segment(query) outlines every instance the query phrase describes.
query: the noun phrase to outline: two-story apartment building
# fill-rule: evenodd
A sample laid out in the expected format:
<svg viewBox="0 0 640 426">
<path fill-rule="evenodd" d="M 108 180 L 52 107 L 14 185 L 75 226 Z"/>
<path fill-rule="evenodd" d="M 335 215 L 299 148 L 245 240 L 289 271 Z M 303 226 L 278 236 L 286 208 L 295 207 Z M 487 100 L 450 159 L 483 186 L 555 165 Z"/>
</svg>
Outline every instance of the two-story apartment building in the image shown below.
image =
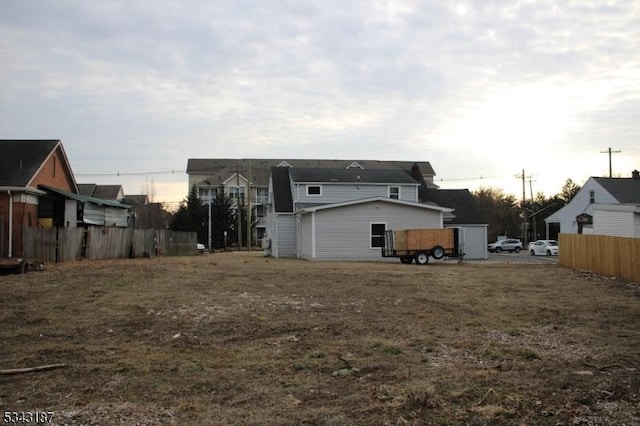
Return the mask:
<svg viewBox="0 0 640 426">
<path fill-rule="evenodd" d="M 418 202 L 421 184 L 407 171 L 395 169 L 322 169 L 275 167 L 271 169 L 269 189 L 270 201 L 267 217 L 265 247 L 267 254 L 277 257 L 297 257 L 311 259 L 381 259 L 381 237 L 386 229 L 427 228 L 443 228 L 445 215 L 450 214 L 454 209 Z"/>
</svg>

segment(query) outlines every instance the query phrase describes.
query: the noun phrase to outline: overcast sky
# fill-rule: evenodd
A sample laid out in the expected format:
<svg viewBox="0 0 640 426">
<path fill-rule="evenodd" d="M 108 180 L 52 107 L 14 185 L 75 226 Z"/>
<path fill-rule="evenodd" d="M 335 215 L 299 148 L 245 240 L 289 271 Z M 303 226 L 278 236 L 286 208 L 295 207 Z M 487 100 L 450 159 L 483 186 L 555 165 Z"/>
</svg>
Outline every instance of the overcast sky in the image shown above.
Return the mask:
<svg viewBox="0 0 640 426">
<path fill-rule="evenodd" d="M 123 184 L 126 193 L 135 194 L 152 185 L 157 199 L 174 205 L 188 194 L 188 178 L 185 171 L 188 158 L 325 158 L 429 161 L 436 172 L 436 182 L 444 188 L 499 188 L 522 197 L 522 181 L 515 176 L 525 171 L 527 192 L 557 194 L 568 177 L 580 185 L 590 176 L 609 175 L 608 147 L 618 152 L 612 155 L 614 176 L 629 177 L 633 169 L 640 169 L 640 0 L 617 0 L 347 1 L 343 0 L 145 1 L 0 0 L 0 139 L 61 139 L 78 183 Z"/>
</svg>

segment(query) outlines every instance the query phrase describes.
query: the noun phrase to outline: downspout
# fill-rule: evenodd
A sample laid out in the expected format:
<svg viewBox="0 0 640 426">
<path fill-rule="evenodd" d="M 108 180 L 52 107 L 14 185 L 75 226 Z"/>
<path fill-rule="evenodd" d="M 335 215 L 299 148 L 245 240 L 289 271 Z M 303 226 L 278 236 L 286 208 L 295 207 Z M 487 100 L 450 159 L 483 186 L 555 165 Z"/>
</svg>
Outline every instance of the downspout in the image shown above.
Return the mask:
<svg viewBox="0 0 640 426">
<path fill-rule="evenodd" d="M 13 203 L 12 194 L 10 190 L 7 190 L 7 194 L 9 199 L 9 210 L 8 233 L 8 257 L 12 257 L 12 245 L 13 223 Z"/>
</svg>

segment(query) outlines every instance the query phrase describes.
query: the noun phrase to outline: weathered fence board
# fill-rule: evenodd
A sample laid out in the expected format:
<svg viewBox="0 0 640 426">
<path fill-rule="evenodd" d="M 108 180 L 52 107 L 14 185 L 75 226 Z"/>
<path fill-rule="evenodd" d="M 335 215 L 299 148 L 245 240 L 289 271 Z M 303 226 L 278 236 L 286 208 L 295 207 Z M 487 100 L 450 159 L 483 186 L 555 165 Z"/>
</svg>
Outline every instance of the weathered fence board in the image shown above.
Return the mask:
<svg viewBox="0 0 640 426">
<path fill-rule="evenodd" d="M 126 228 L 108 227 L 89 227 L 87 232 L 86 255 L 86 259 L 103 259 L 126 258 L 130 256 L 131 240 L 132 231 Z"/>
<path fill-rule="evenodd" d="M 85 231 L 83 228 L 58 228 L 58 256 L 57 261 L 60 262 L 77 260 L 81 259 L 83 250 L 83 243 Z"/>
<path fill-rule="evenodd" d="M 23 257 L 45 262 L 60 262 L 84 258 L 91 259 L 107 259 L 137 257 L 149 257 L 159 255 L 173 256 L 196 254 L 197 233 L 177 232 L 161 229 L 135 230 L 123 228 L 90 226 L 86 229 L 82 228 L 26 228 L 24 232 L 24 246 Z"/>
<path fill-rule="evenodd" d="M 559 234 L 559 241 L 560 250 L 559 257 L 559 264 L 575 269 L 591 271 L 600 275 L 618 277 L 629 281 L 640 282 L 640 238 L 629 238 L 600 235 Z"/>
<path fill-rule="evenodd" d="M 152 257 L 156 255 L 156 236 L 157 232 L 165 232 L 152 229 L 137 229 L 133 231 L 132 246 L 132 257 Z"/>
<path fill-rule="evenodd" d="M 57 245 L 56 238 L 56 228 L 25 228 L 23 235 L 23 253 L 22 257 L 30 259 L 36 259 L 42 262 L 56 262 L 56 249 Z"/>
</svg>

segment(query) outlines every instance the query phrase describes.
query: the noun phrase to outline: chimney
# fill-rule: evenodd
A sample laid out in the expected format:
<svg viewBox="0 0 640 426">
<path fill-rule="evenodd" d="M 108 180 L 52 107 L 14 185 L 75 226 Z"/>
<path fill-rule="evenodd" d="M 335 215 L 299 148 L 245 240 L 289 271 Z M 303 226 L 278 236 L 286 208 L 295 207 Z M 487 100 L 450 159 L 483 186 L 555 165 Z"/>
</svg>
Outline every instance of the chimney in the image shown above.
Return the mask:
<svg viewBox="0 0 640 426">
<path fill-rule="evenodd" d="M 635 180 L 640 180 L 640 173 L 637 169 L 632 171 L 632 179 Z"/>
<path fill-rule="evenodd" d="M 419 167 L 417 163 L 413 163 L 412 167 L 411 168 L 411 174 L 410 172 L 411 177 L 415 179 L 416 181 L 420 182 L 422 177 L 421 174 Z"/>
</svg>

